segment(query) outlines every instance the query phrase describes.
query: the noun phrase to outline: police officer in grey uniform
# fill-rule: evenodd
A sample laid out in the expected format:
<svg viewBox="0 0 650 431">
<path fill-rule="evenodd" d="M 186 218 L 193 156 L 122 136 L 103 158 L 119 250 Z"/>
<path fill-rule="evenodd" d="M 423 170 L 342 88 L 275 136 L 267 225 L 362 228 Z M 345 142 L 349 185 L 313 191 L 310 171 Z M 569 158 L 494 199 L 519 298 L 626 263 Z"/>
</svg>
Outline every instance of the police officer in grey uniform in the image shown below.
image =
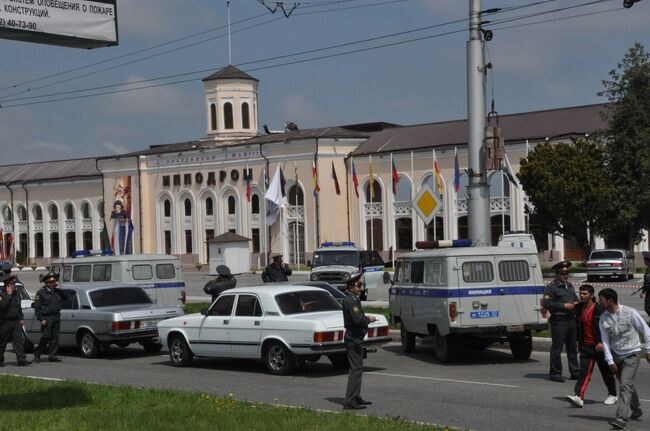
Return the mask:
<svg viewBox="0 0 650 431">
<path fill-rule="evenodd" d="M 640 297 L 645 299 L 644 302 L 644 309 L 647 315 L 650 316 L 650 252 L 643 252 L 644 263 L 646 267 L 646 270 L 644 276 L 644 281 L 642 287 L 642 291 Z"/>
<path fill-rule="evenodd" d="M 13 348 L 17 358 L 17 362 L 18 366 L 24 366 L 32 363 L 26 360 L 25 349 L 25 335 L 22 328 L 24 324 L 22 311 L 20 294 L 16 291 L 16 276 L 10 276 L 4 282 L 4 287 L 0 292 L 0 367 L 4 366 L 4 355 L 7 343 L 11 340 Z"/>
<path fill-rule="evenodd" d="M 576 381 L 580 375 L 580 368 L 577 355 L 577 339 L 576 314 L 575 308 L 579 301 L 572 283 L 568 281 L 571 262 L 565 260 L 556 264 L 552 267 L 555 271 L 556 277 L 544 288 L 543 305 L 551 314 L 549 320 L 552 338 L 552 343 L 550 355 L 550 381 L 563 382 L 561 354 L 565 345 L 568 360 L 571 379 Z"/>
<path fill-rule="evenodd" d="M 368 331 L 368 325 L 377 319 L 373 316 L 366 316 L 363 310 L 359 297 L 363 290 L 363 286 L 360 273 L 350 279 L 347 283 L 348 294 L 342 304 L 342 310 L 344 319 L 345 333 L 344 341 L 349 364 L 349 373 L 346 392 L 346 396 L 343 408 L 356 410 L 360 409 L 364 409 L 372 402 L 364 400 L 360 395 L 363 369 L 363 340 Z"/>
<path fill-rule="evenodd" d="M 41 326 L 41 338 L 34 352 L 34 362 L 40 362 L 40 356 L 49 345 L 48 356 L 50 362 L 60 362 L 61 360 L 55 355 L 58 349 L 58 345 L 60 326 L 60 312 L 64 301 L 68 299 L 68 295 L 60 289 L 57 278 L 54 274 L 48 273 L 43 278 L 44 286 L 37 292 L 35 302 L 35 315 Z"/>
<path fill-rule="evenodd" d="M 204 292 L 212 295 L 212 302 L 214 302 L 221 293 L 229 289 L 235 288 L 237 282 L 235 278 L 232 274 L 228 266 L 224 265 L 218 265 L 216 269 L 218 276 L 213 280 L 207 283 L 204 287 Z"/>
</svg>

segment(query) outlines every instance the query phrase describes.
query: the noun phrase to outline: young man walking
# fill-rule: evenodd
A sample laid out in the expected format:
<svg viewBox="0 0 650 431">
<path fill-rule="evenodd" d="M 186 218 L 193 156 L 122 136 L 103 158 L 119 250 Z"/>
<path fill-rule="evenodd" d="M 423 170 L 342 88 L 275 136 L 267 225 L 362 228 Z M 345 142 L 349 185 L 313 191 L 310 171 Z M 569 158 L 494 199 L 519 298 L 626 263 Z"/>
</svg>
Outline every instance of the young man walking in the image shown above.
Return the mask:
<svg viewBox="0 0 650 431">
<path fill-rule="evenodd" d="M 599 325 L 605 358 L 612 372 L 619 379 L 620 389 L 616 417 L 610 424 L 617 429 L 625 429 L 629 420 L 638 420 L 643 414 L 640 404 L 639 398 L 633 383 L 641 357 L 641 349 L 640 334 L 643 334 L 645 342 L 646 360 L 650 363 L 650 328 L 635 309 L 619 304 L 617 292 L 609 287 L 599 292 L 599 304 L 605 309 L 599 320 Z"/>
<path fill-rule="evenodd" d="M 567 396 L 568 401 L 576 407 L 583 407 L 585 391 L 593 373 L 594 367 L 597 364 L 608 391 L 608 396 L 603 403 L 611 406 L 617 402 L 615 378 L 605 360 L 599 327 L 599 320 L 603 310 L 595 301 L 594 289 L 591 285 L 586 284 L 579 287 L 580 304 L 576 305 L 576 321 L 580 359 L 580 374 L 574 390 L 574 395 Z"/>
</svg>

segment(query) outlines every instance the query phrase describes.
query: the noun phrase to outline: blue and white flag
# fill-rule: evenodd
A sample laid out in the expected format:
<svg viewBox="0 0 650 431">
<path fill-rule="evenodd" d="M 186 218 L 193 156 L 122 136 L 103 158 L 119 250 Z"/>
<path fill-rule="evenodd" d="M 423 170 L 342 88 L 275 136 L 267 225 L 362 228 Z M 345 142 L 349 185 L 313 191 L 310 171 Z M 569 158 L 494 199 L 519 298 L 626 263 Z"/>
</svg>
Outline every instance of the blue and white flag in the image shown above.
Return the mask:
<svg viewBox="0 0 650 431">
<path fill-rule="evenodd" d="M 267 201 L 266 221 L 269 226 L 275 223 L 279 215 L 283 201 L 283 197 L 281 187 L 281 174 L 279 164 L 275 173 L 267 191 L 266 190 L 265 198 Z"/>
</svg>

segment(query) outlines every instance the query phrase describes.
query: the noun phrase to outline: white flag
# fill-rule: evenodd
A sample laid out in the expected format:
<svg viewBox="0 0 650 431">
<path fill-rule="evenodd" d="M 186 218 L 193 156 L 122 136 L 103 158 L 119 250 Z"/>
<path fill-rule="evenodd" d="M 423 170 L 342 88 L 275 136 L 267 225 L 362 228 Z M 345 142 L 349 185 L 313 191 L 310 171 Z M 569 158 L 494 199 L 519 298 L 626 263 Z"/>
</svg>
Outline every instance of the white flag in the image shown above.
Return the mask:
<svg viewBox="0 0 650 431">
<path fill-rule="evenodd" d="M 506 175 L 511 183 L 516 187 L 520 187 L 519 186 L 517 179 L 514 174 L 514 172 L 511 166 L 506 153 L 504 151 L 504 164 L 503 171 Z"/>
<path fill-rule="evenodd" d="M 281 190 L 281 181 L 280 168 L 278 164 L 276 171 L 267 191 L 264 198 L 267 200 L 267 205 L 266 220 L 268 225 L 274 224 L 279 216 L 283 198 Z"/>
</svg>

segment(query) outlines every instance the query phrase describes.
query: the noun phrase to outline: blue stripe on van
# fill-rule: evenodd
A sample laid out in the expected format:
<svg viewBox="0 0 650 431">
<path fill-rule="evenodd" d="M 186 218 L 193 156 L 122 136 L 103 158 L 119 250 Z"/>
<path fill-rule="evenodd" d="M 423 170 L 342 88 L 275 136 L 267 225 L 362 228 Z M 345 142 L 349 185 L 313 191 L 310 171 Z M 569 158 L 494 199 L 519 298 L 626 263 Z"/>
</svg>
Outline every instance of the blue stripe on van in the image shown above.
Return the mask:
<svg viewBox="0 0 650 431">
<path fill-rule="evenodd" d="M 401 296 L 415 296 L 424 297 L 447 298 L 473 297 L 496 296 L 524 295 L 533 294 L 542 294 L 545 286 L 504 286 L 499 288 L 493 287 L 478 287 L 457 289 L 453 288 L 449 289 L 445 288 L 396 288 L 394 287 L 389 289 L 389 294 L 396 295 L 401 291 Z M 503 295 L 501 292 L 503 289 Z"/>
<path fill-rule="evenodd" d="M 362 270 L 363 273 L 372 272 L 376 272 L 385 270 L 383 265 L 381 266 L 373 266 L 363 267 Z"/>
<path fill-rule="evenodd" d="M 148 283 L 138 284 L 136 285 L 144 289 L 159 288 L 181 288 L 185 287 L 185 283 L 181 281 L 182 282 L 177 282 L 155 283 Z"/>
</svg>

